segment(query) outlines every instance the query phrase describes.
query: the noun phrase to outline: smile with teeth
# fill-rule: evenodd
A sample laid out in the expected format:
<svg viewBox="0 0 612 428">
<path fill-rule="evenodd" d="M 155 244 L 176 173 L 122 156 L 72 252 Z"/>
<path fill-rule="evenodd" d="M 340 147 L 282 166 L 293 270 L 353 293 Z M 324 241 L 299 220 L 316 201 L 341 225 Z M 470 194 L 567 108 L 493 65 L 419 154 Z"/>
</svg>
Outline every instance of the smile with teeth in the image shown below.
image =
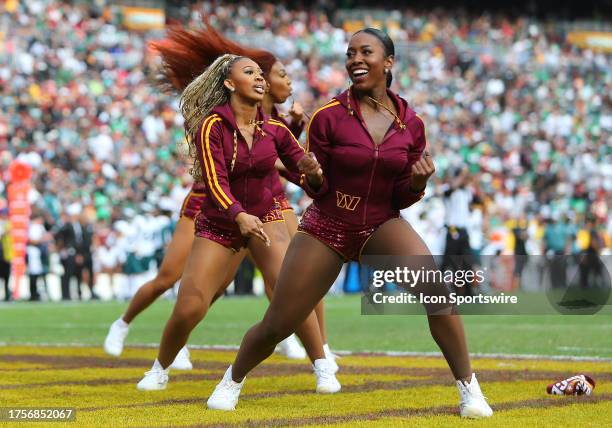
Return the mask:
<svg viewBox="0 0 612 428">
<path fill-rule="evenodd" d="M 255 87 L 254 85 L 254 90 L 259 93 L 263 94 L 265 91 L 264 86 L 262 85 L 256 85 Z"/>
<path fill-rule="evenodd" d="M 368 74 L 368 70 L 364 69 L 357 69 L 357 70 L 352 71 L 353 77 L 362 77 Z"/>
</svg>

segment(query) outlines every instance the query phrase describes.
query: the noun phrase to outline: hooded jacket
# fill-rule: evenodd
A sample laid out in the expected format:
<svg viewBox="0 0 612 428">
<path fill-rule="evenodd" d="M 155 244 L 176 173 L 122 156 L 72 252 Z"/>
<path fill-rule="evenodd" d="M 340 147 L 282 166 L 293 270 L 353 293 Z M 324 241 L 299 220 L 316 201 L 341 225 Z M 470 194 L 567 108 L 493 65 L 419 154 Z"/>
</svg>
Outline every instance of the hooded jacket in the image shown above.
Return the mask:
<svg viewBox="0 0 612 428">
<path fill-rule="evenodd" d="M 304 150 L 284 124 L 266 116 L 258 109 L 256 118 L 258 125 L 254 134 L 250 150 L 238 127 L 229 103 L 217 107 L 203 120 L 196 137 L 196 146 L 208 197 L 203 199 L 201 211 L 209 220 L 231 227 L 235 226 L 234 220 L 239 213 L 244 212 L 260 217 L 267 213 L 274 204 L 273 195 L 269 186 L 271 174 L 275 173 L 274 165 L 278 156 L 291 171 L 298 171 L 297 163 L 304 155 Z"/>
<path fill-rule="evenodd" d="M 277 171 L 272 176 L 270 185 L 272 193 L 275 197 L 277 196 L 284 195 L 284 187 L 280 180 L 281 175 L 288 180 L 298 185 L 300 181 L 300 173 L 282 172 Z M 302 133 L 304 128 L 304 123 L 292 124 L 288 123 L 279 113 L 276 107 L 273 106 L 271 114 L 271 118 L 283 123 L 290 131 L 297 140 Z"/>
<path fill-rule="evenodd" d="M 410 178 L 412 165 L 422 156 L 426 143 L 423 121 L 408 106 L 406 101 L 390 91 L 386 91 L 397 107 L 399 121 L 395 120 L 380 144 L 376 145 L 368 132 L 357 101 L 350 88 L 314 113 L 307 128 L 307 151 L 312 151 L 323 168 L 324 181 L 318 189 L 313 189 L 303 176 L 301 185 L 314 200 L 315 205 L 326 214 L 355 225 L 368 225 L 379 224 L 398 215 L 400 210 L 413 204 L 423 197 L 423 192 L 415 193 L 410 190 Z"/>
<path fill-rule="evenodd" d="M 194 218 L 190 216 L 196 214 L 200 211 L 203 199 L 206 197 L 206 185 L 201 182 L 194 182 L 191 189 L 183 201 L 180 212 L 182 216 L 188 213 L 189 218 Z"/>
</svg>

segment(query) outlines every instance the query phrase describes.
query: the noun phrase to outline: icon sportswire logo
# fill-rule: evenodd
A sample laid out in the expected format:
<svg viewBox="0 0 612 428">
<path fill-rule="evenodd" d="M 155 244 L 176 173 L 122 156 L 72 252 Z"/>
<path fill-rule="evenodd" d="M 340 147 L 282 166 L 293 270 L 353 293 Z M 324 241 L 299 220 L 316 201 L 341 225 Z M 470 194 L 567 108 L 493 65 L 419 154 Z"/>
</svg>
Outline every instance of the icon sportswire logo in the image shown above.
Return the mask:
<svg viewBox="0 0 612 428">
<path fill-rule="evenodd" d="M 354 211 L 358 205 L 362 197 L 348 195 L 343 193 L 339 191 L 336 191 L 337 202 L 337 206 L 340 208 L 346 209 L 350 211 Z"/>
</svg>

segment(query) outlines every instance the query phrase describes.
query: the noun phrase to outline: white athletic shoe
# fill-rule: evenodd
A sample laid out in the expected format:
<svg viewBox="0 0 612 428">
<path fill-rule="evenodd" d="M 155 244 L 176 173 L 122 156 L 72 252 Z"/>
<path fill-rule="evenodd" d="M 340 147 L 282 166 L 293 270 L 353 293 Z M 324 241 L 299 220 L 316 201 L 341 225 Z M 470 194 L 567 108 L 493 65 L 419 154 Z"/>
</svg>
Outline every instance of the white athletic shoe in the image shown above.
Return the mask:
<svg viewBox="0 0 612 428">
<path fill-rule="evenodd" d="M 190 360 L 190 354 L 186 346 L 182 347 L 169 368 L 180 370 L 192 370 L 193 366 Z"/>
<path fill-rule="evenodd" d="M 223 410 L 227 411 L 234 410 L 239 398 L 240 393 L 245 381 L 246 377 L 239 383 L 232 380 L 232 365 L 226 371 L 221 381 L 217 386 L 207 401 L 207 408 L 215 410 Z"/>
<path fill-rule="evenodd" d="M 104 349 L 107 354 L 117 357 L 121 355 L 123 349 L 125 338 L 127 337 L 129 330 L 129 324 L 126 323 L 120 318 L 111 324 L 109 331 L 105 339 L 104 345 Z"/>
<path fill-rule="evenodd" d="M 146 372 L 144 376 L 137 385 L 137 389 L 143 391 L 165 390 L 167 385 L 169 369 L 163 369 L 159 362 L 156 359 L 151 370 Z"/>
<path fill-rule="evenodd" d="M 333 367 L 328 359 L 317 359 L 314 363 L 313 367 L 317 382 L 316 389 L 316 393 L 331 394 L 341 391 L 341 385 L 335 376 L 335 372 Z"/>
<path fill-rule="evenodd" d="M 489 417 L 493 415 L 493 411 L 488 404 L 481 390 L 475 375 L 473 373 L 470 383 L 462 381 L 456 381 L 460 396 L 460 411 L 461 417 L 470 418 L 478 418 Z"/>
<path fill-rule="evenodd" d="M 301 346 L 296 337 L 294 333 L 278 344 L 276 351 L 290 359 L 305 359 L 307 356 L 305 349 Z"/>
<path fill-rule="evenodd" d="M 336 359 L 340 358 L 340 357 L 333 353 L 330 349 L 328 344 L 324 344 L 323 347 L 325 358 L 329 361 L 334 373 L 338 373 L 339 367 L 336 361 Z"/>
</svg>

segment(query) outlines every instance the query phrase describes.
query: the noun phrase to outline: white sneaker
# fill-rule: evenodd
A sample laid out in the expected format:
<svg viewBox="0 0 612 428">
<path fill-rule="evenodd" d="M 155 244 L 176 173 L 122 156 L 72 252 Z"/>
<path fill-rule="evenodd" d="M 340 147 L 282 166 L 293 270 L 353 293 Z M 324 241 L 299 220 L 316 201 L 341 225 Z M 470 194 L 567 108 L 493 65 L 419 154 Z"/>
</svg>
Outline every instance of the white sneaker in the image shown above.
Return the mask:
<svg viewBox="0 0 612 428">
<path fill-rule="evenodd" d="M 333 367 L 328 359 L 318 359 L 314 363 L 313 368 L 317 379 L 316 392 L 319 393 L 332 394 L 341 391 L 341 385 L 337 379 Z"/>
<path fill-rule="evenodd" d="M 493 411 L 488 404 L 481 390 L 475 375 L 473 373 L 470 383 L 462 381 L 456 381 L 460 396 L 460 411 L 461 417 L 470 418 L 478 418 L 489 417 L 493 415 Z"/>
<path fill-rule="evenodd" d="M 137 385 L 137 389 L 144 391 L 165 390 L 167 385 L 169 369 L 163 369 L 159 362 L 156 359 L 151 370 L 146 372 L 144 376 Z"/>
<path fill-rule="evenodd" d="M 305 349 L 301 346 L 296 337 L 295 334 L 293 334 L 278 344 L 276 351 L 290 359 L 305 359 L 307 356 Z"/>
<path fill-rule="evenodd" d="M 323 347 L 325 358 L 329 361 L 334 373 L 338 373 L 339 367 L 336 361 L 336 359 L 340 358 L 340 357 L 333 353 L 330 349 L 328 344 L 325 344 Z"/>
<path fill-rule="evenodd" d="M 190 360 L 190 354 L 186 346 L 182 347 L 169 368 L 180 370 L 192 370 L 193 366 Z"/>
<path fill-rule="evenodd" d="M 117 357 L 121 355 L 123 349 L 125 338 L 127 337 L 129 330 L 129 324 L 125 323 L 121 318 L 111 324 L 109 331 L 105 339 L 104 345 L 104 349 L 107 354 Z"/>
<path fill-rule="evenodd" d="M 234 410 L 239 398 L 240 393 L 245 381 L 246 377 L 239 383 L 232 380 L 232 365 L 226 371 L 222 380 L 217 386 L 207 401 L 207 406 L 209 409 L 220 410 Z"/>
</svg>

